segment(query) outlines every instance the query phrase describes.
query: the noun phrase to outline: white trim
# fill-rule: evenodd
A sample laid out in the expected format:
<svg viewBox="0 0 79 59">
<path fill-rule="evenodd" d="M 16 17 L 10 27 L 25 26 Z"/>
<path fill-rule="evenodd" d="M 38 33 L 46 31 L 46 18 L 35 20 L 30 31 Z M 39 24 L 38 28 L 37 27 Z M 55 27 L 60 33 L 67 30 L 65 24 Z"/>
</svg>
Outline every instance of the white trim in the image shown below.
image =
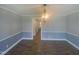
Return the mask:
<svg viewBox="0 0 79 59">
<path fill-rule="evenodd" d="M 67 40 L 65 39 L 47 39 L 43 38 L 45 39 L 42 38 L 41 40 L 60 40 L 58 41 Z M 34 40 L 31 38 L 22 38 L 22 40 Z"/>
<path fill-rule="evenodd" d="M 22 31 L 25 32 L 33 32 L 31 31 Z"/>
<path fill-rule="evenodd" d="M 5 6 L 0 6 L 0 8 L 10 11 L 11 12 L 16 14 L 20 16 L 37 16 L 37 15 L 20 15 L 15 11 L 12 10 L 11 8 L 7 8 Z M 68 15 L 72 15 L 73 13 L 76 13 L 79 12 L 79 10 L 78 11 L 72 11 L 71 12 L 61 16 L 68 16 Z M 39 15 L 38 15 L 39 16 Z"/>
<path fill-rule="evenodd" d="M 67 42 L 79 50 L 79 47 L 70 41 L 66 39 Z"/>
<path fill-rule="evenodd" d="M 18 15 L 16 12 L 10 9 L 3 6 L 0 6 L 0 8 L 1 8 L 10 12 L 14 13 L 14 14 Z"/>
<path fill-rule="evenodd" d="M 77 11 L 73 11 L 70 13 L 66 14 L 66 16 L 73 15 L 71 14 L 78 13 L 79 11 L 79 10 Z"/>
<path fill-rule="evenodd" d="M 3 55 L 7 53 L 7 52 L 11 50 L 14 46 L 18 44 L 22 39 L 19 40 L 6 50 L 0 54 Z"/>
<path fill-rule="evenodd" d="M 7 37 L 0 40 L 0 42 L 8 39 L 9 38 L 14 36 L 22 32 L 19 32 L 13 35 L 11 35 Z"/>
<path fill-rule="evenodd" d="M 65 39 L 45 39 L 41 38 L 41 40 L 60 40 L 58 41 L 67 40 Z M 31 38 L 20 38 L 23 40 L 34 40 Z"/>
<path fill-rule="evenodd" d="M 41 32 L 46 32 L 57 33 L 67 33 L 63 31 L 43 31 Z"/>
<path fill-rule="evenodd" d="M 70 34 L 74 36 L 79 37 L 79 35 L 68 32 L 65 33 Z"/>
<path fill-rule="evenodd" d="M 32 40 L 34 38 L 20 38 L 23 40 Z"/>
<path fill-rule="evenodd" d="M 20 15 L 23 16 L 34 16 L 38 17 L 40 15 Z"/>
<path fill-rule="evenodd" d="M 32 40 L 33 38 L 33 22 L 34 20 L 32 18 Z"/>
<path fill-rule="evenodd" d="M 67 39 L 47 39 L 43 38 L 45 39 L 42 38 L 41 40 L 54 40 L 61 41 L 65 41 Z"/>
<path fill-rule="evenodd" d="M 43 29 L 42 31 L 43 27 L 42 25 L 41 27 L 41 41 L 42 39 L 43 34 L 42 36 Z"/>
<path fill-rule="evenodd" d="M 67 16 L 71 15 L 75 13 L 78 13 L 79 11 L 78 9 L 78 11 L 76 10 L 77 11 L 72 11 L 69 13 L 62 14 L 61 16 Z"/>
</svg>

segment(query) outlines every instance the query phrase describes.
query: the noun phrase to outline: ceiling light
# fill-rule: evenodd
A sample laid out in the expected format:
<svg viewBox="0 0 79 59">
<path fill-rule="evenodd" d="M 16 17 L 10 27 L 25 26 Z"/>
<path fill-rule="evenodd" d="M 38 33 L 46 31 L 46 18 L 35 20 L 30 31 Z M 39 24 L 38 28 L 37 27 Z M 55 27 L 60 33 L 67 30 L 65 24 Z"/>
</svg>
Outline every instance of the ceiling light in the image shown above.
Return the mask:
<svg viewBox="0 0 79 59">
<path fill-rule="evenodd" d="M 49 14 L 47 8 L 47 4 L 43 4 L 43 11 L 41 16 L 42 20 L 42 21 L 46 22 L 48 19 L 49 18 Z"/>
</svg>

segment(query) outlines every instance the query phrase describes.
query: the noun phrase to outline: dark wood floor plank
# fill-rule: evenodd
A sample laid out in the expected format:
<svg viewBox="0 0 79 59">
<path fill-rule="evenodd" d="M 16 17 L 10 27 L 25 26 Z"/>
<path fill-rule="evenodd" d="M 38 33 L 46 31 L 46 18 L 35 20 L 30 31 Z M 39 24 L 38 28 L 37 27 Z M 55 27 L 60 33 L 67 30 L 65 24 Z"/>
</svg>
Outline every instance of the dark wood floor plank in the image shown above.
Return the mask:
<svg viewBox="0 0 79 59">
<path fill-rule="evenodd" d="M 24 40 L 22 41 L 18 44 L 11 50 L 7 53 L 5 54 L 8 55 L 79 55 L 79 50 L 78 50 L 71 45 L 65 41 L 54 41 L 42 40 L 41 43 L 41 52 L 35 52 L 32 50 L 33 46 L 33 41 L 31 40 Z"/>
</svg>

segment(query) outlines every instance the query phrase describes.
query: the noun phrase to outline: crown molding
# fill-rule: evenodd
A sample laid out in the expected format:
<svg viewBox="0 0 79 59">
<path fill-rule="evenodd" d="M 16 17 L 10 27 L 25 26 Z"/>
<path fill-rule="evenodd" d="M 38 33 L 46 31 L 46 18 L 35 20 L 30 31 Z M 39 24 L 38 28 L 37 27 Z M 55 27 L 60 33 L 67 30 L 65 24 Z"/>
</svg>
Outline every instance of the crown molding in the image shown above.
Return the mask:
<svg viewBox="0 0 79 59">
<path fill-rule="evenodd" d="M 8 8 L 1 6 L 0 7 L 1 8 L 8 11 L 20 16 L 40 16 L 38 15 L 20 15 L 16 12 Z"/>
<path fill-rule="evenodd" d="M 20 15 L 23 16 L 40 16 L 38 15 Z"/>
<path fill-rule="evenodd" d="M 70 11 L 72 12 L 65 14 L 67 15 L 62 15 L 64 16 L 73 15 L 71 14 L 78 13 L 79 11 L 79 10 L 77 11 Z"/>
<path fill-rule="evenodd" d="M 38 15 L 21 15 L 9 8 L 3 7 L 5 6 L 0 6 L 0 8 L 1 8 L 5 10 L 9 11 L 17 15 L 22 16 L 40 16 Z M 60 15 L 62 16 L 65 16 L 73 14 L 79 12 L 78 10 L 76 11 L 71 11 L 71 12 L 64 15 Z"/>
<path fill-rule="evenodd" d="M 1 6 L 0 7 L 1 8 L 7 11 L 12 12 L 12 13 L 20 16 L 19 14 L 11 9 Z"/>
</svg>

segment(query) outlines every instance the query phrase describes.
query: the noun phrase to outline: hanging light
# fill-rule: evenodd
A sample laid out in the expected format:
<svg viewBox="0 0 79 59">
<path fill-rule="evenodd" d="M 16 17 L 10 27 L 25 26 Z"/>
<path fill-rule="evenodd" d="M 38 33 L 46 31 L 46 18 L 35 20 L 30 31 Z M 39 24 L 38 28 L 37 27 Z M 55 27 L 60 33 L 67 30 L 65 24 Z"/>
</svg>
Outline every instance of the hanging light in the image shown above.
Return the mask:
<svg viewBox="0 0 79 59">
<path fill-rule="evenodd" d="M 47 10 L 47 4 L 43 4 L 43 10 L 41 18 L 44 20 L 42 21 L 47 21 L 47 20 L 49 17 Z"/>
</svg>

